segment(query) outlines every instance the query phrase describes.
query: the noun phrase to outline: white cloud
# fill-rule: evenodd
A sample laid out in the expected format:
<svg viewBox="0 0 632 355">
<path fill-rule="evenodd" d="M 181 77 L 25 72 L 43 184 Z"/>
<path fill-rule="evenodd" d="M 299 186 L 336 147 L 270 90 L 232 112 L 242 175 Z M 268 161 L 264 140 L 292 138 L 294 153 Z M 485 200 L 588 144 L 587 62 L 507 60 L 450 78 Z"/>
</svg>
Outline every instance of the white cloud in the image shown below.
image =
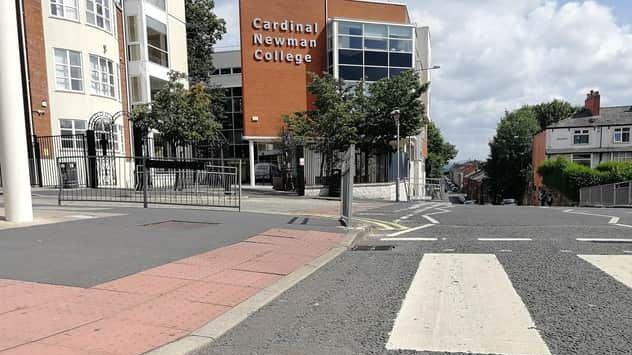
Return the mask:
<svg viewBox="0 0 632 355">
<path fill-rule="evenodd" d="M 611 9 L 595 1 L 570 1 L 564 2 L 541 0 L 402 0 L 408 3 L 411 17 L 417 24 L 431 27 L 434 63 L 443 68 L 433 74 L 433 102 L 431 114 L 449 140 L 457 145 L 460 151 L 458 159 L 477 158 L 484 159 L 488 153 L 487 143 L 494 133 L 497 122 L 505 110 L 556 98 L 566 99 L 579 106 L 588 90 L 597 89 L 601 91 L 603 105 L 632 105 L 632 32 L 629 25 L 618 25 Z M 237 0 L 218 0 L 218 9 L 226 9 L 231 32 L 237 33 Z M 238 44 L 238 37 L 229 36 L 221 45 Z"/>
</svg>

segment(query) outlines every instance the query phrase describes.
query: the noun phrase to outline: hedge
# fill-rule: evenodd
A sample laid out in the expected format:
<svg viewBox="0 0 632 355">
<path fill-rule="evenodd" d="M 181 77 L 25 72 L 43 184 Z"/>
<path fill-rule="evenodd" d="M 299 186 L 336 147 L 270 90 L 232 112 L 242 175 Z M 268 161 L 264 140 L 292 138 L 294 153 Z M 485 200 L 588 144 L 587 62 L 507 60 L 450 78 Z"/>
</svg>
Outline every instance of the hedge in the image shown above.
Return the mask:
<svg viewBox="0 0 632 355">
<path fill-rule="evenodd" d="M 572 201 L 578 201 L 579 197 L 579 190 L 584 187 L 627 181 L 632 181 L 632 163 L 628 162 L 610 162 L 602 163 L 594 169 L 572 162 L 562 157 L 551 160 L 547 160 L 538 168 L 538 172 L 543 178 L 544 184 L 559 191 Z"/>
</svg>

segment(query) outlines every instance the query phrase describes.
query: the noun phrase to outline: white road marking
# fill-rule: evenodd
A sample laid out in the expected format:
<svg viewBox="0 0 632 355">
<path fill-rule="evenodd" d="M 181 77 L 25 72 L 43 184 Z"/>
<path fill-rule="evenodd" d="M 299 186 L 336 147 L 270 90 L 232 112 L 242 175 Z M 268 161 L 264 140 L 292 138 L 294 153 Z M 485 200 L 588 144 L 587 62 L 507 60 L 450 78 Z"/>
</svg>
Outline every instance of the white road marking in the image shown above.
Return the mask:
<svg viewBox="0 0 632 355">
<path fill-rule="evenodd" d="M 433 218 L 427 215 L 425 215 L 421 216 L 430 222 L 434 224 L 439 224 L 439 222 Z"/>
<path fill-rule="evenodd" d="M 606 238 L 576 238 L 577 241 L 584 242 L 602 242 L 621 243 L 632 243 L 632 239 L 626 239 Z"/>
<path fill-rule="evenodd" d="M 620 219 L 619 217 L 612 217 L 609 222 L 609 224 L 618 224 L 618 223 Z"/>
<path fill-rule="evenodd" d="M 632 288 L 632 255 L 579 255 L 579 257 L 595 266 L 630 288 Z"/>
<path fill-rule="evenodd" d="M 615 225 L 618 226 L 623 227 L 632 228 L 632 226 L 630 225 L 616 223 Z"/>
<path fill-rule="evenodd" d="M 446 352 L 489 353 L 510 355 L 527 354 L 550 355 L 550 351 L 540 336 L 529 313 L 495 255 L 485 254 L 424 254 L 416 274 L 407 293 L 386 346 L 387 350 L 404 350 Z"/>
<path fill-rule="evenodd" d="M 499 251 L 501 252 L 505 252 L 509 253 L 513 251 L 508 249 L 507 249 L 503 249 Z"/>
<path fill-rule="evenodd" d="M 89 215 L 71 215 L 70 218 L 85 219 L 92 219 L 97 217 L 90 215 Z"/>
<path fill-rule="evenodd" d="M 451 210 L 447 210 L 442 208 L 436 208 L 436 209 L 441 211 L 439 212 L 427 213 L 426 216 L 435 215 L 440 214 L 447 213 L 451 212 Z"/>
<path fill-rule="evenodd" d="M 530 238 L 479 238 L 476 240 L 481 241 L 532 241 L 532 239 Z"/>
<path fill-rule="evenodd" d="M 382 238 L 381 241 L 437 241 L 437 238 L 424 238 L 418 237 L 420 238 L 414 237 L 407 238 L 403 237 L 405 238 Z"/>
<path fill-rule="evenodd" d="M 388 237 L 395 237 L 412 232 L 418 230 L 434 226 L 434 224 L 425 224 L 427 225 L 423 225 L 405 230 L 404 230 L 390 234 L 389 233 Z"/>
</svg>

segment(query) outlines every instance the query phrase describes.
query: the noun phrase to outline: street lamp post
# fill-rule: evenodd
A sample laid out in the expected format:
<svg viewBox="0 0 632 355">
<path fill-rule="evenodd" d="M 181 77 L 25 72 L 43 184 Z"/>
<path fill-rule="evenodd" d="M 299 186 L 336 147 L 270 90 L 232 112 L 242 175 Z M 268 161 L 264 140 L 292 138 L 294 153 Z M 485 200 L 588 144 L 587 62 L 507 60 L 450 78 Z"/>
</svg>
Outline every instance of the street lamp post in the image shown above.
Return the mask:
<svg viewBox="0 0 632 355">
<path fill-rule="evenodd" d="M 400 202 L 400 122 L 401 110 L 394 110 L 391 114 L 395 121 L 397 129 L 397 156 L 396 161 L 397 159 L 396 178 L 396 202 Z"/>
</svg>

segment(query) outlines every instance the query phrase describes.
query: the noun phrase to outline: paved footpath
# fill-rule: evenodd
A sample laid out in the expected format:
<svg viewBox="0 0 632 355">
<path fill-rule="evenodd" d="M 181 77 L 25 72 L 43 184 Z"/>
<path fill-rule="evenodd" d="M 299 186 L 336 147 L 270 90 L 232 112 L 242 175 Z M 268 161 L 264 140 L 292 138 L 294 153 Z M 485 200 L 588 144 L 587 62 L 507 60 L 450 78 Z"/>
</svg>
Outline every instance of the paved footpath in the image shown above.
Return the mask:
<svg viewBox="0 0 632 355">
<path fill-rule="evenodd" d="M 0 231 L 0 355 L 124 355 L 141 354 L 183 337 L 233 309 L 339 245 L 344 240 L 332 221 L 312 219 L 310 224 L 287 227 L 288 217 L 204 211 L 117 209 L 118 216 L 103 218 L 95 217 L 72 222 Z"/>
</svg>

